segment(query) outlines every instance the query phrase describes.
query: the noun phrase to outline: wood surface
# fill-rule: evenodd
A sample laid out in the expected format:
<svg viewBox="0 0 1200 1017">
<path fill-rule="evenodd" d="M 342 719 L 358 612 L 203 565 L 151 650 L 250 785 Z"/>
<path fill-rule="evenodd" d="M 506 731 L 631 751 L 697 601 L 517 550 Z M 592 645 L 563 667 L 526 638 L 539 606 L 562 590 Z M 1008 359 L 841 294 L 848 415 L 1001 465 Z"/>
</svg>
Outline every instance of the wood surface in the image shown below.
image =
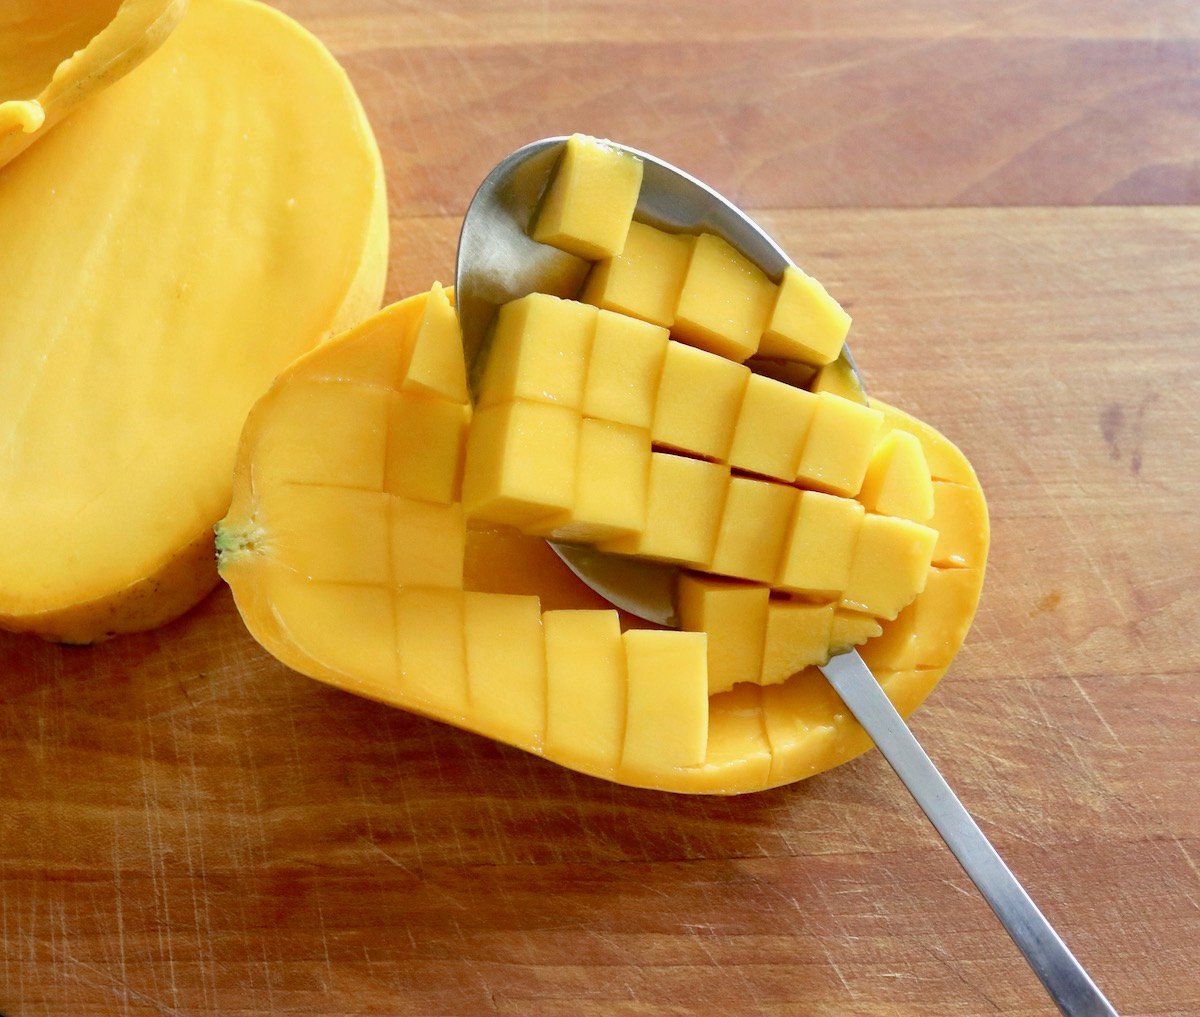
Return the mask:
<svg viewBox="0 0 1200 1017">
<path fill-rule="evenodd" d="M 790 2 L 443 2 L 435 7 L 384 0 L 288 0 L 282 6 L 320 34 L 346 65 L 376 126 L 389 175 L 393 250 L 389 298 L 451 277 L 457 225 L 476 182 L 509 149 L 540 136 L 582 130 L 650 149 L 696 173 L 750 209 L 854 314 L 853 347 L 873 392 L 933 422 L 971 455 L 989 498 L 995 536 L 981 611 L 964 651 L 913 727 L 993 841 L 1123 1015 L 1200 1014 L 1200 299 L 1200 6 L 1179 2 Z M 85 650 L 0 635 L 0 1011 L 7 1015 L 560 1014 L 1042 1015 L 1053 1009 L 1012 945 L 876 752 L 801 785 L 734 799 L 687 798 L 612 787 L 454 729 L 335 692 L 287 671 L 251 642 L 223 589 L 170 627 Z"/>
</svg>

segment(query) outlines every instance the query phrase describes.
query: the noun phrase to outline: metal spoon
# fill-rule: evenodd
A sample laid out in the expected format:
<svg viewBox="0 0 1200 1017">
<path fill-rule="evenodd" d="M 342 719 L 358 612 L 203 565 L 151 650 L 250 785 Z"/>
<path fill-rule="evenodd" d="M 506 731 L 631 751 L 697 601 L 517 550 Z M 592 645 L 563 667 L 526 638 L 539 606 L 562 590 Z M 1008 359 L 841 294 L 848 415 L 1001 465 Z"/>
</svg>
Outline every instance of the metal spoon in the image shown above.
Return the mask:
<svg viewBox="0 0 1200 1017">
<path fill-rule="evenodd" d="M 1116 1012 L 1014 877 L 918 743 L 858 653 L 854 650 L 834 657 L 821 670 L 899 776 L 1002 923 L 1062 1013 L 1070 1017 L 1116 1017 Z M 456 298 L 468 365 L 476 383 L 488 329 L 499 305 L 535 291 L 575 297 L 589 266 L 579 258 L 532 241 L 527 234 L 534 211 L 567 139 L 559 136 L 528 144 L 503 159 L 483 181 L 464 217 L 457 257 Z M 641 151 L 616 146 L 643 160 L 644 174 L 637 209 L 637 219 L 678 232 L 720 234 L 775 281 L 792 261 L 757 224 L 713 189 L 673 166 Z M 674 603 L 676 568 L 602 553 L 589 548 L 551 543 L 553 548 L 581 580 L 622 610 L 661 624 L 677 627 Z M 859 376 L 848 350 L 843 355 Z"/>
</svg>

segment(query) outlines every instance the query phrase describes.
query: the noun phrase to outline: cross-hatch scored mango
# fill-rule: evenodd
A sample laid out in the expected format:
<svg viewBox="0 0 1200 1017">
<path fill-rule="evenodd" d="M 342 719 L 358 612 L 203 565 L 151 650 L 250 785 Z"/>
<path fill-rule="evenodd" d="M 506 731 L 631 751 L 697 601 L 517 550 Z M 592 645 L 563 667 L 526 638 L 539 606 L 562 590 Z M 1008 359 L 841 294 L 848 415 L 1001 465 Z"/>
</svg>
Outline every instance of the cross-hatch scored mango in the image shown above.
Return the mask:
<svg viewBox="0 0 1200 1017">
<path fill-rule="evenodd" d="M 598 260 L 577 301 L 532 294 L 500 309 L 475 408 L 467 397 L 461 341 L 451 301 L 442 289 L 402 302 L 298 361 L 255 408 L 243 433 L 233 506 L 220 531 L 221 567 L 252 633 L 285 663 L 323 681 L 495 737 L 579 770 L 626 783 L 689 792 L 736 793 L 785 783 L 837 765 L 870 745 L 813 664 L 860 643 L 888 694 L 905 714 L 927 695 L 960 645 L 977 604 L 987 547 L 986 509 L 975 476 L 959 451 L 929 427 L 881 403 L 866 404 L 837 364 L 849 321 L 823 289 L 797 273 L 774 285 L 718 238 L 677 237 L 632 220 L 640 175 L 615 151 L 578 137 L 571 142 L 532 233 Z M 646 629 L 597 601 L 543 546 L 545 536 L 685 565 L 677 599 L 686 632 Z M 745 362 L 775 364 L 774 378 L 751 370 Z M 808 378 L 808 389 L 778 379 Z"/>
</svg>

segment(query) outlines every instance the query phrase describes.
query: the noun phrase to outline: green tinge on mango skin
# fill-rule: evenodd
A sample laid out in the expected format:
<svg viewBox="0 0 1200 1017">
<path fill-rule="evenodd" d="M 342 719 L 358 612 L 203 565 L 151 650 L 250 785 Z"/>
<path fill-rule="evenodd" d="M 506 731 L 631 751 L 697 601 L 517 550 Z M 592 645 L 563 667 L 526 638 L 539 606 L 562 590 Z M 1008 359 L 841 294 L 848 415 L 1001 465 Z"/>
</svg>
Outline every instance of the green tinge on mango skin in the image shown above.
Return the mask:
<svg viewBox="0 0 1200 1017">
<path fill-rule="evenodd" d="M 225 569 L 245 557 L 261 553 L 266 536 L 265 530 L 251 521 L 238 525 L 223 521 L 214 526 L 217 567 L 219 573 L 224 574 Z"/>
</svg>

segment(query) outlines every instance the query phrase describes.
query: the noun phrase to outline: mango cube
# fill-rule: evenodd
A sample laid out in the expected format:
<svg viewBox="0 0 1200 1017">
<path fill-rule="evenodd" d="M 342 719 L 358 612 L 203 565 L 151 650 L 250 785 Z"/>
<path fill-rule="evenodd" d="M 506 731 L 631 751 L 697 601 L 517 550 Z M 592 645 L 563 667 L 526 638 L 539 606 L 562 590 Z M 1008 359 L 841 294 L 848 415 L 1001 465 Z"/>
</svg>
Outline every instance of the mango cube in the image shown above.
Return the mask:
<svg viewBox="0 0 1200 1017">
<path fill-rule="evenodd" d="M 261 451 L 255 458 L 253 465 L 255 487 L 267 487 L 275 483 L 326 484 L 375 491 L 384 490 L 385 456 L 388 427 L 388 394 L 385 389 L 340 382 L 298 382 L 280 391 L 258 439 Z"/>
<path fill-rule="evenodd" d="M 705 760 L 708 730 L 708 679 L 706 669 L 706 636 L 702 633 L 654 630 L 630 630 L 623 635 L 628 686 L 626 723 L 621 765 L 626 772 L 653 774 L 661 772 L 664 768 L 697 766 Z"/>
<path fill-rule="evenodd" d="M 776 584 L 783 589 L 823 598 L 838 598 L 849 582 L 854 555 L 865 513 L 861 505 L 855 501 L 817 492 L 801 491 L 798 496 L 790 533 L 785 545 Z"/>
<path fill-rule="evenodd" d="M 862 522 L 847 585 L 840 600 L 844 607 L 892 620 L 924 588 L 937 538 L 937 532 L 926 526 L 903 519 L 868 514 Z"/>
<path fill-rule="evenodd" d="M 740 363 L 756 353 L 774 301 L 776 288 L 761 270 L 723 239 L 710 234 L 702 234 L 696 238 L 672 328 L 673 334 L 690 344 Z"/>
<path fill-rule="evenodd" d="M 978 487 L 938 481 L 933 483 L 933 514 L 929 523 L 939 534 L 933 557 L 933 563 L 938 566 L 976 568 L 982 565 L 986 553 L 988 525 L 986 503 Z"/>
<path fill-rule="evenodd" d="M 583 419 L 580 427 L 578 447 L 574 504 L 569 511 L 527 528 L 527 532 L 543 534 L 558 542 L 594 543 L 639 532 L 644 528 L 646 519 L 651 449 L 649 431 L 603 420 Z"/>
<path fill-rule="evenodd" d="M 838 607 L 834 613 L 830 637 L 830 653 L 837 654 L 862 644 L 882 634 L 882 627 L 879 621 L 872 616 Z"/>
<path fill-rule="evenodd" d="M 725 461 L 729 454 L 739 411 L 751 376 L 749 369 L 714 354 L 672 341 L 668 343 L 651 431 L 652 440 L 657 445 L 718 461 Z"/>
<path fill-rule="evenodd" d="M 796 482 L 804 486 L 835 494 L 851 497 L 859 493 L 878 436 L 883 426 L 883 416 L 879 411 L 826 392 L 818 393 L 811 422 L 805 440 Z"/>
<path fill-rule="evenodd" d="M 585 259 L 594 260 L 614 256 L 622 251 L 637 202 L 643 171 L 642 161 L 614 146 L 577 133 L 567 141 L 555 174 L 542 201 L 531 235 L 535 241 L 557 247 Z"/>
<path fill-rule="evenodd" d="M 916 666 L 926 668 L 944 667 L 949 664 L 965 636 L 972 620 L 982 578 L 977 568 L 930 568 L 925 588 L 913 603 L 916 613 Z"/>
<path fill-rule="evenodd" d="M 624 249 L 617 256 L 596 264 L 586 280 L 580 299 L 595 306 L 634 317 L 667 328 L 673 325 L 677 306 L 687 270 L 694 238 L 667 233 L 635 220 L 630 226 Z"/>
<path fill-rule="evenodd" d="M 556 610 L 543 613 L 546 648 L 546 751 L 584 760 L 600 767 L 616 767 L 620 761 L 626 721 L 627 686 L 625 654 L 617 613 L 611 610 Z"/>
<path fill-rule="evenodd" d="M 471 407 L 413 392 L 401 392 L 389 395 L 388 424 L 384 488 L 388 493 L 414 499 L 448 504 L 459 499 L 464 448 L 467 430 L 471 417 Z"/>
<path fill-rule="evenodd" d="M 775 580 L 789 534 L 799 491 L 792 487 L 736 476 L 731 478 L 718 534 L 717 542 L 709 572 L 769 584 Z"/>
<path fill-rule="evenodd" d="M 535 596 L 494 593 L 467 592 L 464 601 L 465 642 L 470 704 L 475 723 L 490 735 L 521 746 L 540 746 L 544 738 L 546 705 L 546 650 L 539 599 Z"/>
<path fill-rule="evenodd" d="M 916 667 L 918 663 L 916 633 L 917 613 L 917 601 L 915 600 L 898 613 L 894 620 L 883 622 L 881 636 L 869 641 L 860 651 L 865 663 L 877 675 L 887 672 L 908 670 Z"/>
<path fill-rule="evenodd" d="M 871 458 L 858 498 L 867 510 L 880 514 L 904 518 L 923 523 L 928 522 L 934 512 L 934 495 L 932 483 L 920 440 L 913 434 L 896 429 L 889 432 L 879 441 Z"/>
<path fill-rule="evenodd" d="M 648 430 L 652 425 L 655 404 L 667 350 L 668 334 L 666 329 L 628 316 L 601 309 L 598 314 L 582 403 L 582 411 L 585 416 L 621 423 Z"/>
<path fill-rule="evenodd" d="M 460 503 L 440 504 L 393 497 L 389 501 L 390 557 L 392 581 L 398 586 L 462 588 L 466 533 L 464 512 Z"/>
<path fill-rule="evenodd" d="M 396 596 L 396 619 L 397 647 L 402 683 L 405 693 L 413 698 L 420 707 L 443 717 L 452 717 L 459 725 L 469 715 L 469 699 L 464 630 L 464 594 L 461 590 L 413 588 L 401 589 Z"/>
<path fill-rule="evenodd" d="M 456 314 L 443 287 L 436 282 L 427 297 L 421 316 L 414 321 L 410 361 L 400 388 L 436 396 L 461 404 L 469 403 L 462 337 Z"/>
<path fill-rule="evenodd" d="M 479 409 L 470 429 L 463 481 L 463 504 L 469 518 L 521 527 L 569 510 L 574 503 L 577 451 L 581 420 L 575 411 L 546 403 L 518 401 Z"/>
<path fill-rule="evenodd" d="M 766 632 L 769 586 L 738 582 L 682 572 L 677 585 L 677 609 L 681 630 L 707 633 L 707 657 L 708 695 L 731 689 L 737 682 L 757 682 L 761 672 Z"/>
<path fill-rule="evenodd" d="M 882 636 L 868 643 L 863 652 L 864 658 L 871 667 L 880 671 L 901 671 L 916 668 L 943 668 L 949 664 L 960 645 L 969 627 L 981 580 L 980 573 L 972 568 L 930 568 L 924 589 L 893 621 L 884 623 Z"/>
<path fill-rule="evenodd" d="M 825 365 L 837 359 L 844 344 L 851 322 L 850 316 L 827 292 L 821 283 L 794 266 L 789 266 L 784 271 L 774 304 L 759 347 L 760 353 L 765 356 L 796 360 L 816 365 Z"/>
<path fill-rule="evenodd" d="M 701 568 L 707 567 L 713 558 L 730 478 L 728 468 L 703 461 L 655 452 L 651 456 L 646 523 L 641 533 L 599 544 L 600 549 L 616 553 L 636 555 Z"/>
<path fill-rule="evenodd" d="M 389 584 L 391 577 L 389 571 L 388 496 L 382 493 L 343 488 L 301 485 L 280 485 L 263 504 L 264 523 L 273 535 L 273 553 L 278 563 L 309 579 L 335 583 Z"/>
<path fill-rule="evenodd" d="M 817 397 L 811 393 L 756 374 L 751 374 L 737 419 L 729 460 L 732 467 L 791 483 L 796 479 L 805 440 L 817 403 Z"/>
<path fill-rule="evenodd" d="M 771 601 L 768 606 L 762 669 L 759 681 L 764 685 L 778 684 L 807 667 L 824 663 L 828 660 L 831 629 L 835 605 Z"/>
<path fill-rule="evenodd" d="M 478 403 L 482 407 L 519 399 L 560 405 L 577 410 L 581 406 L 589 357 L 596 325 L 596 309 L 588 305 L 540 293 L 532 293 L 502 306 L 498 312 L 490 346 L 487 350 Z"/>
</svg>

